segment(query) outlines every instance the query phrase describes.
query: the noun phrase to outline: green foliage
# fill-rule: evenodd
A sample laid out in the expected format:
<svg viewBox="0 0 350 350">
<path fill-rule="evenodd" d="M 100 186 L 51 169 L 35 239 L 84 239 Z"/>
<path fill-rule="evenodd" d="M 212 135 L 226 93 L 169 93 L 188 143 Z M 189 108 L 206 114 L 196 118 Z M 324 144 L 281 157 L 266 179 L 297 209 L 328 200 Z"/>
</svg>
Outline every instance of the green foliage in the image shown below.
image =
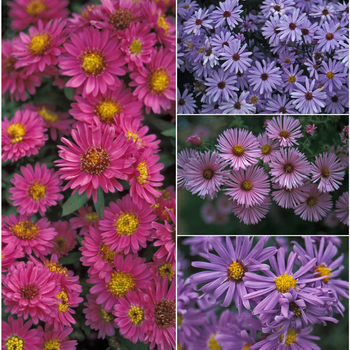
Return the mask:
<svg viewBox="0 0 350 350">
<path fill-rule="evenodd" d="M 78 191 L 69 197 L 69 199 L 63 204 L 62 209 L 62 216 L 65 216 L 70 214 L 82 207 L 88 200 L 87 196 L 85 192 L 80 195 L 79 196 Z"/>
<path fill-rule="evenodd" d="M 104 199 L 104 193 L 101 187 L 100 186 L 97 190 L 97 202 L 95 203 L 94 204 L 95 209 L 100 218 L 102 218 L 104 213 L 105 200 Z"/>
</svg>

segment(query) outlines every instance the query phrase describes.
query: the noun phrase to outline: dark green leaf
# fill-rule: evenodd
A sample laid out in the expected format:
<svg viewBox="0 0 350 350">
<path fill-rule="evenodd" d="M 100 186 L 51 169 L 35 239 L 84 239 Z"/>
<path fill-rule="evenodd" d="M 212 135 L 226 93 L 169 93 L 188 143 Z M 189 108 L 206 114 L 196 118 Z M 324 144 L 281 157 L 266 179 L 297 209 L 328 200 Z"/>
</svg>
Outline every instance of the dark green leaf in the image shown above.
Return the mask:
<svg viewBox="0 0 350 350">
<path fill-rule="evenodd" d="M 171 128 L 173 129 L 169 129 L 161 132 L 164 136 L 174 137 L 174 139 L 176 135 L 176 131 L 175 128 Z"/>
<path fill-rule="evenodd" d="M 68 100 L 72 100 L 73 98 L 73 88 L 67 87 L 65 87 L 64 90 L 64 94 L 67 98 Z"/>
<path fill-rule="evenodd" d="M 87 196 L 85 192 L 79 196 L 78 191 L 71 196 L 69 198 L 63 205 L 62 208 L 62 216 L 65 216 L 70 214 L 82 207 L 88 200 Z"/>
<path fill-rule="evenodd" d="M 59 260 L 60 263 L 64 265 L 70 264 L 74 264 L 75 262 L 79 261 L 80 257 L 81 257 L 81 253 L 79 252 L 70 252 L 68 256 L 65 256 L 60 259 Z"/>
<path fill-rule="evenodd" d="M 101 187 L 100 186 L 97 190 L 97 202 L 95 203 L 94 204 L 95 209 L 100 218 L 102 218 L 104 213 L 104 208 L 105 204 L 104 197 L 104 193 Z"/>
</svg>

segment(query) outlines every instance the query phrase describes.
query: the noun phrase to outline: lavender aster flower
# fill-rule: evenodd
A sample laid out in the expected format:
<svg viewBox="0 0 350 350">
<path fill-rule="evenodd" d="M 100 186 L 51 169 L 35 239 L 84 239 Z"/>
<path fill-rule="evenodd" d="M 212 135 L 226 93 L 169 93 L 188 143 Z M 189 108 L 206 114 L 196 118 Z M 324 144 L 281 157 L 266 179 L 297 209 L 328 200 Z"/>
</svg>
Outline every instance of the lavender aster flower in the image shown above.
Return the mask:
<svg viewBox="0 0 350 350">
<path fill-rule="evenodd" d="M 196 103 L 193 97 L 193 94 L 188 91 L 186 88 L 182 95 L 177 87 L 177 113 L 180 114 L 191 114 L 195 113 Z"/>
<path fill-rule="evenodd" d="M 242 5 L 238 6 L 238 1 L 236 0 L 227 0 L 224 2 L 220 2 L 219 5 L 221 7 L 216 7 L 216 10 L 212 12 L 211 16 L 214 24 L 217 28 L 218 27 L 222 25 L 227 21 L 227 23 L 230 28 L 234 28 L 238 23 L 238 22 L 242 22 L 242 18 L 241 20 L 240 15 L 243 11 L 242 9 L 241 11 Z"/>
<path fill-rule="evenodd" d="M 213 28 L 211 24 L 212 20 L 208 14 L 208 10 L 204 11 L 204 10 L 200 8 L 199 10 L 194 13 L 188 21 L 186 21 L 184 28 L 185 33 L 197 35 L 200 35 L 202 26 L 209 29 Z"/>
<path fill-rule="evenodd" d="M 302 32 L 301 30 L 306 16 L 305 12 L 300 15 L 299 16 L 300 10 L 298 9 L 293 9 L 293 11 L 291 15 L 282 17 L 281 20 L 279 30 L 280 28 L 280 32 L 279 34 L 280 40 L 291 41 L 293 42 L 301 39 L 302 37 Z"/>
<path fill-rule="evenodd" d="M 328 91 L 332 92 L 334 87 L 338 89 L 340 89 L 345 81 L 346 81 L 348 74 L 344 72 L 344 65 L 341 63 L 331 59 L 330 58 L 328 62 L 323 62 L 320 71 L 321 72 L 320 77 L 320 81 Z"/>
<path fill-rule="evenodd" d="M 220 101 L 218 100 L 225 101 L 229 101 L 233 97 L 238 95 L 234 92 L 239 90 L 235 85 L 236 81 L 236 76 L 227 72 L 223 72 L 225 71 L 221 68 L 217 71 L 213 71 L 211 77 L 206 79 L 206 85 L 208 86 L 207 91 L 207 95 L 210 96 L 213 102 Z"/>
<path fill-rule="evenodd" d="M 246 99 L 249 94 L 249 92 L 247 91 L 243 91 L 240 96 L 235 96 L 228 102 L 223 102 L 219 108 L 219 109 L 223 110 L 223 114 L 250 114 L 255 112 L 255 108 L 252 104 L 248 103 Z"/>
<path fill-rule="evenodd" d="M 247 70 L 248 66 L 249 68 L 252 60 L 248 56 L 252 55 L 252 52 L 245 52 L 245 48 L 248 46 L 245 43 L 241 48 L 241 41 L 236 39 L 235 38 L 230 46 L 224 46 L 224 50 L 220 53 L 222 58 L 225 62 L 222 66 L 225 70 L 230 70 L 228 71 L 236 73 L 239 71 L 243 72 Z"/>
</svg>

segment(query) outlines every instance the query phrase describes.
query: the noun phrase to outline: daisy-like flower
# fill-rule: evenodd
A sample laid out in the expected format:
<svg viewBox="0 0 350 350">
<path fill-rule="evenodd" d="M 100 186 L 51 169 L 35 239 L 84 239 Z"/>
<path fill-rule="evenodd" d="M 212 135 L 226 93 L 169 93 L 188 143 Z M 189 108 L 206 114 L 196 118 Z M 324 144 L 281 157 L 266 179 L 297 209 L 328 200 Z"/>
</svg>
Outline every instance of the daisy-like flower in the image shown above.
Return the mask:
<svg viewBox="0 0 350 350">
<path fill-rule="evenodd" d="M 306 190 L 308 185 L 307 184 L 300 186 L 296 188 L 288 189 L 285 187 L 283 187 L 278 184 L 273 184 L 273 189 L 277 191 L 272 191 L 272 197 L 277 204 L 283 208 L 287 209 L 289 208 L 293 208 L 305 200 L 306 196 L 305 191 Z"/>
<path fill-rule="evenodd" d="M 240 96 L 235 95 L 233 98 L 231 98 L 229 102 L 220 103 L 222 104 L 219 107 L 220 110 L 223 110 L 222 114 L 251 114 L 255 112 L 255 108 L 253 104 L 247 102 L 247 96 L 249 95 L 249 91 L 243 91 Z"/>
<path fill-rule="evenodd" d="M 29 157 L 29 156 L 38 154 L 39 149 L 43 146 L 48 139 L 48 136 L 43 133 L 47 131 L 43 119 L 39 117 L 37 113 L 26 109 L 27 110 L 16 110 L 14 117 L 9 121 L 6 117 L 2 123 L 2 160 L 5 161 L 9 159 L 13 162 L 25 156 Z"/>
<path fill-rule="evenodd" d="M 285 94 L 284 95 L 280 95 L 276 94 L 278 95 L 272 95 L 267 101 L 265 108 L 265 113 L 270 112 L 274 114 L 297 114 L 293 106 L 293 104 L 289 97 Z"/>
<path fill-rule="evenodd" d="M 319 191 L 324 192 L 331 192 L 337 190 L 342 183 L 344 179 L 345 173 L 345 166 L 341 162 L 339 158 L 333 153 L 324 153 L 315 157 L 315 164 L 312 164 L 311 171 L 312 175 L 311 179 L 314 183 L 320 181 L 317 187 Z"/>
<path fill-rule="evenodd" d="M 20 36 L 21 42 L 15 44 L 13 56 L 19 60 L 15 64 L 15 68 L 27 67 L 27 74 L 29 75 L 38 70 L 44 73 L 46 68 L 57 64 L 57 58 L 64 50 L 61 45 L 65 42 L 66 38 L 64 27 L 65 25 L 65 21 L 59 20 L 50 21 L 45 26 L 40 19 L 37 25 L 38 26 L 29 28 L 29 35 L 22 32 Z"/>
<path fill-rule="evenodd" d="M 32 222 L 29 217 L 25 215 L 16 216 L 10 213 L 10 217 L 5 217 L 3 218 L 6 223 L 2 229 L 2 241 L 10 245 L 21 246 L 26 254 L 31 255 L 32 251 L 37 257 L 49 254 L 53 245 L 54 238 L 57 234 L 54 228 L 52 228 L 50 223 L 45 217 L 36 222 Z"/>
<path fill-rule="evenodd" d="M 85 204 L 85 205 L 78 209 L 78 213 L 79 214 L 75 213 L 76 217 L 70 218 L 69 223 L 72 229 L 76 229 L 80 228 L 80 230 L 79 235 L 82 236 L 88 233 L 90 226 L 93 226 L 95 222 L 99 221 L 99 217 L 96 212 L 92 211 L 92 207 L 91 207 L 87 204 Z"/>
<path fill-rule="evenodd" d="M 2 272 L 6 272 L 9 267 L 15 264 L 17 258 L 18 259 L 24 257 L 24 252 L 21 245 L 16 245 L 10 244 L 6 244 L 2 246 L 1 253 L 2 259 L 1 264 L 1 268 Z"/>
<path fill-rule="evenodd" d="M 103 95 L 109 87 L 112 90 L 121 85 L 121 83 L 118 77 L 124 75 L 125 71 L 122 67 L 125 62 L 120 50 L 114 50 L 119 44 L 117 37 L 112 37 L 111 31 L 106 30 L 100 31 L 92 27 L 87 27 L 77 34 L 73 33 L 69 35 L 71 40 L 64 43 L 65 53 L 59 57 L 59 65 L 62 75 L 73 77 L 66 83 L 66 87 L 79 88 L 82 93 L 84 98 L 90 94 L 96 96 L 100 91 Z"/>
<path fill-rule="evenodd" d="M 137 253 L 142 247 L 145 248 L 147 240 L 151 240 L 152 228 L 151 222 L 156 220 L 157 216 L 153 212 L 153 208 L 144 200 L 139 200 L 139 205 L 136 205 L 132 200 L 129 194 L 116 201 L 116 203 L 110 202 L 109 207 L 105 208 L 104 215 L 99 222 L 99 226 L 104 243 L 110 247 L 108 248 L 117 252 L 132 253 Z"/>
<path fill-rule="evenodd" d="M 167 350 L 175 347 L 176 339 L 176 300 L 175 279 L 170 285 L 168 290 L 168 281 L 164 279 L 161 281 L 156 281 L 154 285 L 148 290 L 150 298 L 151 298 L 150 307 L 152 315 L 151 320 L 153 328 L 149 335 L 148 341 L 150 341 L 150 348 L 154 348 L 156 344 L 159 350 Z"/>
<path fill-rule="evenodd" d="M 292 64 L 291 67 L 289 69 L 285 68 L 283 68 L 284 72 L 283 77 L 283 79 L 285 83 L 285 91 L 290 93 L 294 90 L 295 86 L 295 83 L 301 80 L 300 76 L 304 73 L 303 72 L 302 70 L 299 70 L 299 65 L 296 65 L 294 68 Z"/>
<path fill-rule="evenodd" d="M 300 216 L 303 220 L 308 221 L 315 222 L 319 221 L 324 217 L 331 211 L 333 204 L 331 195 L 328 193 L 322 193 L 317 189 L 317 185 L 311 184 L 305 191 L 304 189 L 305 195 L 305 199 L 297 206 L 294 209 L 295 214 Z"/>
<path fill-rule="evenodd" d="M 288 15 L 282 17 L 279 25 L 279 39 L 287 42 L 290 41 L 294 42 L 296 41 L 300 41 L 302 37 L 302 29 L 306 16 L 305 12 L 299 15 L 301 9 L 296 9 L 294 8 L 292 14 Z"/>
<path fill-rule="evenodd" d="M 279 145 L 277 141 L 269 138 L 267 132 L 266 132 L 262 134 L 259 134 L 257 139 L 259 144 L 260 154 L 259 158 L 263 160 L 264 163 L 267 163 L 271 161 L 278 153 L 277 151 L 279 150 Z"/>
<path fill-rule="evenodd" d="M 338 30 L 339 28 L 339 23 L 335 22 L 330 22 L 332 23 L 325 22 L 322 27 L 318 29 L 314 38 L 317 42 L 316 50 L 320 50 L 323 52 L 331 52 L 331 50 L 339 48 L 340 43 L 344 38 L 343 31 L 342 29 Z"/>
<path fill-rule="evenodd" d="M 220 157 L 224 159 L 234 170 L 245 169 L 251 165 L 253 165 L 257 163 L 260 156 L 259 144 L 256 137 L 252 133 L 245 129 L 240 129 L 236 128 L 234 129 L 228 129 L 223 132 L 218 138 L 216 147 L 220 153 Z"/>
<path fill-rule="evenodd" d="M 344 70 L 345 66 L 341 63 L 335 60 L 329 59 L 328 62 L 323 61 L 322 66 L 320 70 L 320 82 L 324 87 L 327 91 L 331 92 L 335 89 L 340 89 L 347 79 L 347 75 Z"/>
<path fill-rule="evenodd" d="M 185 178 L 187 170 L 186 169 L 187 166 L 190 162 L 190 158 L 194 157 L 198 159 L 199 155 L 198 151 L 192 148 L 190 149 L 186 148 L 177 154 L 177 184 L 178 188 L 181 188 L 185 187 L 186 183 L 186 178 Z"/>
<path fill-rule="evenodd" d="M 266 132 L 269 138 L 273 140 L 278 140 L 279 145 L 283 147 L 292 146 L 295 144 L 298 145 L 297 138 L 304 137 L 301 131 L 301 127 L 300 121 L 296 118 L 289 116 L 279 116 L 277 117 L 273 117 L 266 129 Z"/>
<path fill-rule="evenodd" d="M 267 92 L 272 93 L 272 89 L 277 88 L 283 84 L 281 76 L 281 72 L 280 68 L 276 67 L 276 61 L 272 61 L 271 63 L 267 63 L 264 59 L 263 61 L 263 65 L 258 61 L 255 62 L 256 67 L 252 67 L 249 71 L 248 76 L 249 83 L 253 86 L 254 91 L 260 90 L 259 91 L 261 94 Z"/>
<path fill-rule="evenodd" d="M 211 76 L 206 79 L 206 84 L 207 88 L 206 91 L 206 95 L 211 98 L 211 100 L 215 102 L 220 100 L 221 101 L 229 101 L 231 97 L 237 96 L 236 91 L 240 90 L 235 86 L 236 81 L 236 77 L 228 72 L 224 72 L 223 68 L 217 71 L 213 71 Z"/>
<path fill-rule="evenodd" d="M 229 187 L 224 189 L 224 192 L 239 204 L 243 205 L 247 207 L 257 205 L 263 202 L 268 195 L 270 191 L 268 176 L 264 171 L 264 169 L 257 166 L 249 166 L 246 170 L 240 169 L 237 171 L 232 172 L 229 176 L 229 180 L 224 183 Z"/>
<path fill-rule="evenodd" d="M 9 12 L 9 16 L 14 19 L 11 24 L 12 28 L 20 32 L 31 24 L 36 24 L 40 20 L 44 21 L 48 21 L 52 19 L 61 18 L 66 18 L 70 12 L 66 8 L 70 2 L 66 0 L 54 0 L 50 1 L 44 0 L 14 0 L 7 3 L 7 5 L 12 8 Z"/>
<path fill-rule="evenodd" d="M 207 28 L 209 29 L 213 28 L 211 24 L 213 20 L 208 15 L 208 10 L 205 11 L 201 8 L 193 14 L 190 19 L 186 21 L 184 28 L 185 33 L 196 35 L 199 35 L 201 32 L 201 27 Z"/>
<path fill-rule="evenodd" d="M 42 329 L 38 329 L 36 328 L 30 329 L 33 322 L 30 320 L 24 323 L 21 317 L 14 320 L 12 316 L 8 316 L 8 322 L 2 321 L 2 347 L 7 350 L 12 349 L 16 349 L 37 350 L 43 347 L 44 342 L 43 337 L 44 335 Z"/>
<path fill-rule="evenodd" d="M 272 182 L 277 183 L 281 186 L 291 190 L 300 186 L 303 185 L 304 181 L 308 179 L 308 176 L 310 172 L 310 164 L 305 157 L 305 155 L 301 153 L 297 150 L 293 148 L 279 150 L 279 154 L 271 161 L 270 166 L 270 173 L 272 176 Z"/>
<path fill-rule="evenodd" d="M 344 192 L 338 199 L 336 203 L 336 210 L 335 210 L 337 218 L 339 218 L 340 221 L 346 225 L 349 226 L 349 192 Z"/>
<path fill-rule="evenodd" d="M 225 168 L 226 164 L 220 155 L 216 152 L 211 153 L 209 150 L 203 153 L 198 153 L 198 156 L 190 159 L 189 163 L 186 164 L 186 172 L 184 173 L 185 183 L 185 187 L 193 194 L 197 194 L 203 199 L 207 196 L 212 199 L 214 198 L 227 177 L 227 171 L 223 170 Z"/>
<path fill-rule="evenodd" d="M 52 222 L 52 225 L 58 234 L 54 239 L 54 246 L 51 252 L 52 256 L 57 256 L 55 257 L 60 258 L 68 254 L 74 248 L 77 243 L 76 234 L 76 230 L 72 229 L 68 222 L 69 221 L 63 221 L 59 220 L 58 222 Z"/>
<path fill-rule="evenodd" d="M 193 97 L 193 93 L 189 93 L 189 90 L 185 89 L 185 90 L 182 95 L 178 87 L 177 89 L 177 114 L 193 114 L 195 113 L 196 103 L 195 99 Z"/>
<path fill-rule="evenodd" d="M 139 67 L 130 76 L 133 81 L 128 85 L 133 86 L 137 86 L 133 93 L 146 107 L 146 113 L 149 113 L 152 108 L 154 113 L 161 113 L 161 108 L 165 111 L 171 108 L 171 101 L 175 101 L 176 94 L 175 87 L 176 80 L 175 77 L 175 66 L 174 53 L 168 49 L 160 48 L 158 51 L 154 49 L 151 55 L 151 62 L 145 66 Z"/>
<path fill-rule="evenodd" d="M 54 173 L 54 169 L 47 169 L 46 163 L 41 165 L 37 162 L 34 168 L 29 164 L 25 167 L 22 166 L 20 169 L 22 176 L 16 173 L 11 181 L 11 183 L 15 186 L 9 189 L 10 194 L 9 199 L 13 201 L 13 206 L 18 206 L 17 211 L 21 214 L 31 215 L 39 212 L 43 217 L 48 207 L 56 205 L 58 201 L 62 200 L 65 197 L 60 193 L 62 190 L 62 182 L 59 178 L 57 173 Z"/>
<path fill-rule="evenodd" d="M 215 27 L 219 27 L 225 23 L 227 23 L 230 29 L 235 28 L 238 23 L 244 21 L 240 18 L 240 14 L 244 11 L 240 9 L 244 6 L 241 5 L 237 6 L 239 1 L 233 0 L 228 0 L 219 3 L 219 7 L 217 6 L 215 10 L 211 13 L 211 17 L 215 26 Z"/>
<path fill-rule="evenodd" d="M 131 22 L 129 28 L 126 29 L 124 34 L 125 36 L 121 43 L 121 49 L 125 54 L 125 60 L 128 65 L 128 69 L 133 72 L 134 65 L 140 67 L 144 64 L 151 63 L 151 54 L 154 49 L 154 45 L 156 42 L 156 37 L 155 33 L 150 33 L 150 27 L 139 22 L 135 23 Z"/>
<path fill-rule="evenodd" d="M 224 299 L 221 305 L 225 307 L 229 306 L 233 301 L 241 314 L 243 307 L 250 310 L 250 302 L 243 297 L 248 293 L 252 291 L 251 287 L 248 289 L 243 279 L 249 271 L 266 270 L 270 268 L 263 262 L 275 254 L 277 248 L 273 247 L 264 248 L 269 237 L 261 237 L 256 245 L 252 248 L 254 238 L 237 236 L 235 245 L 233 245 L 230 237 L 226 237 L 226 241 L 223 243 L 217 240 L 212 240 L 211 244 L 218 255 L 210 253 L 199 254 L 210 262 L 197 261 L 192 263 L 192 266 L 206 270 L 195 274 L 191 275 L 191 281 L 196 284 L 201 283 L 207 283 L 198 290 L 206 294 L 212 294 L 216 301 Z"/>
<path fill-rule="evenodd" d="M 314 132 L 317 128 L 314 123 L 313 125 L 310 124 L 306 126 L 305 132 L 310 135 L 313 136 Z"/>
<path fill-rule="evenodd" d="M 40 320 L 45 322 L 55 306 L 57 299 L 55 297 L 59 290 L 59 286 L 51 278 L 52 274 L 46 266 L 35 266 L 33 262 L 29 261 L 27 263 L 21 262 L 14 266 L 10 267 L 9 271 L 2 281 L 3 286 L 2 291 L 5 305 L 7 305 L 5 312 L 10 312 L 19 317 L 23 315 L 26 320 L 29 315 L 36 325 Z"/>
<path fill-rule="evenodd" d="M 235 38 L 229 46 L 224 45 L 223 49 L 220 56 L 225 61 L 222 67 L 225 70 L 229 70 L 231 73 L 244 72 L 250 67 L 252 60 L 248 57 L 253 53 L 249 52 L 245 52 L 245 48 L 248 46 L 245 43 L 241 48 L 241 41 L 236 39 Z"/>
<path fill-rule="evenodd" d="M 115 325 L 119 330 L 121 335 L 130 340 L 135 344 L 138 341 L 145 342 L 147 338 L 147 333 L 152 332 L 152 325 L 151 321 L 152 317 L 149 307 L 150 301 L 150 296 L 141 292 L 131 291 L 123 297 L 118 298 L 114 306 L 113 315 L 116 317 L 114 321 Z"/>
<path fill-rule="evenodd" d="M 175 265 L 175 259 L 174 259 L 170 262 L 166 260 L 168 256 L 165 256 L 161 259 L 154 255 L 153 257 L 153 261 L 149 263 L 152 273 L 155 277 L 155 279 L 161 279 L 166 278 L 171 282 L 175 277 L 176 266 Z"/>
<path fill-rule="evenodd" d="M 319 25 L 321 25 L 325 22 L 331 22 L 337 20 L 336 10 L 332 3 L 325 2 L 325 3 L 321 2 L 316 5 L 317 4 L 313 4 L 311 9 L 309 15 L 320 19 Z"/>
<path fill-rule="evenodd" d="M 97 190 L 100 185 L 105 193 L 111 192 L 115 193 L 115 187 L 119 192 L 123 189 L 121 184 L 114 178 L 127 179 L 127 174 L 132 172 L 131 164 L 135 161 L 129 155 L 129 146 L 126 142 L 124 135 L 121 134 L 115 138 L 115 129 L 106 125 L 104 132 L 100 129 L 93 132 L 89 129 L 87 125 L 79 124 L 71 133 L 72 137 L 76 144 L 63 137 L 61 141 L 69 147 L 59 146 L 59 155 L 62 159 L 53 162 L 61 168 L 58 172 L 62 179 L 69 180 L 63 191 L 68 188 L 72 188 L 74 193 L 78 190 L 81 195 L 85 190 L 88 198 L 92 195 L 94 202 L 97 203 Z"/>
<path fill-rule="evenodd" d="M 44 345 L 42 348 L 45 350 L 51 349 L 70 350 L 75 350 L 78 344 L 77 340 L 70 340 L 68 335 L 72 333 L 73 329 L 72 327 L 65 327 L 61 330 L 62 329 L 55 329 L 47 324 L 45 326 L 44 334 L 43 339 L 44 337 Z"/>
<path fill-rule="evenodd" d="M 86 320 L 85 324 L 91 328 L 98 331 L 98 337 L 103 339 L 107 336 L 113 336 L 115 332 L 114 323 L 115 316 L 112 313 L 101 308 L 101 305 L 96 303 L 96 297 L 90 294 L 86 294 L 87 302 L 83 304 L 87 307 L 83 309 L 83 313 L 85 314 Z"/>
</svg>

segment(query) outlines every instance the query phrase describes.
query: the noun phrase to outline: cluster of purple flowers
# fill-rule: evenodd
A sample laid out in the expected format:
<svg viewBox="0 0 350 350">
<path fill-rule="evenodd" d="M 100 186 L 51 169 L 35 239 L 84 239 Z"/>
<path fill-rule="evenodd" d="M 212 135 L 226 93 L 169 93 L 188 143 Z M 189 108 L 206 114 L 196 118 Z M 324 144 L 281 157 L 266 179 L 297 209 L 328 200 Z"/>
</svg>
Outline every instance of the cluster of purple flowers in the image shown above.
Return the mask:
<svg viewBox="0 0 350 350">
<path fill-rule="evenodd" d="M 239 4 L 238 0 L 227 0 L 216 6 L 212 5 L 202 8 L 193 0 L 185 0 L 178 4 L 178 31 L 177 35 L 178 69 L 182 72 L 190 72 L 193 76 L 195 89 L 193 97 L 191 80 L 184 85 L 184 90 L 178 88 L 178 114 L 251 114 L 256 113 L 279 114 L 312 114 L 321 113 L 342 114 L 349 108 L 348 68 L 349 64 L 349 29 L 349 4 L 334 1 L 278 0 L 264 0 L 259 6 L 261 11 L 249 10 L 248 6 Z"/>
<path fill-rule="evenodd" d="M 348 139 L 341 135 L 343 147 L 332 148 L 328 151 L 316 155 L 311 163 L 303 153 L 306 143 L 316 129 L 315 125 L 307 125 L 305 129 L 306 140 L 302 145 L 298 145 L 298 139 L 304 137 L 300 120 L 289 116 L 278 116 L 266 121 L 266 132 L 257 136 L 243 128 L 228 129 L 218 136 L 216 144 L 212 152 L 208 150 L 204 152 L 186 148 L 178 154 L 178 187 L 183 188 L 203 198 L 213 199 L 221 189 L 230 199 L 230 203 L 226 200 L 222 202 L 223 213 L 227 214 L 231 211 L 245 224 L 256 224 L 268 214 L 271 198 L 281 207 L 287 209 L 292 208 L 303 220 L 317 222 L 326 216 L 333 208 L 331 192 L 339 189 L 343 182 L 349 161 L 348 154 Z M 336 213 L 338 220 L 349 226 L 349 214 L 348 209 L 349 197 L 348 192 L 343 192 L 336 202 Z M 192 136 L 188 141 L 205 148 L 196 137 Z M 343 130 L 342 135 L 348 134 L 348 125 Z"/>
<path fill-rule="evenodd" d="M 183 244 L 190 245 L 191 255 L 198 254 L 207 261 L 193 261 L 192 266 L 203 270 L 184 279 L 184 272 L 189 262 L 178 253 L 178 302 L 177 306 L 178 320 L 178 345 L 180 349 L 193 350 L 211 349 L 232 350 L 267 350 L 276 349 L 321 350 L 312 340 L 320 340 L 317 336 L 310 335 L 315 324 L 327 325 L 326 322 L 339 323 L 336 314 L 342 315 L 345 309 L 341 302 L 342 298 L 349 298 L 349 282 L 338 278 L 344 266 L 342 265 L 343 255 L 338 256 L 338 247 L 342 241 L 336 237 L 304 237 L 303 246 L 296 242 L 289 244 L 287 239 L 277 237 L 274 246 L 266 246 L 270 237 L 259 237 L 256 242 L 250 237 L 238 237 L 203 236 L 184 239 Z"/>
</svg>

